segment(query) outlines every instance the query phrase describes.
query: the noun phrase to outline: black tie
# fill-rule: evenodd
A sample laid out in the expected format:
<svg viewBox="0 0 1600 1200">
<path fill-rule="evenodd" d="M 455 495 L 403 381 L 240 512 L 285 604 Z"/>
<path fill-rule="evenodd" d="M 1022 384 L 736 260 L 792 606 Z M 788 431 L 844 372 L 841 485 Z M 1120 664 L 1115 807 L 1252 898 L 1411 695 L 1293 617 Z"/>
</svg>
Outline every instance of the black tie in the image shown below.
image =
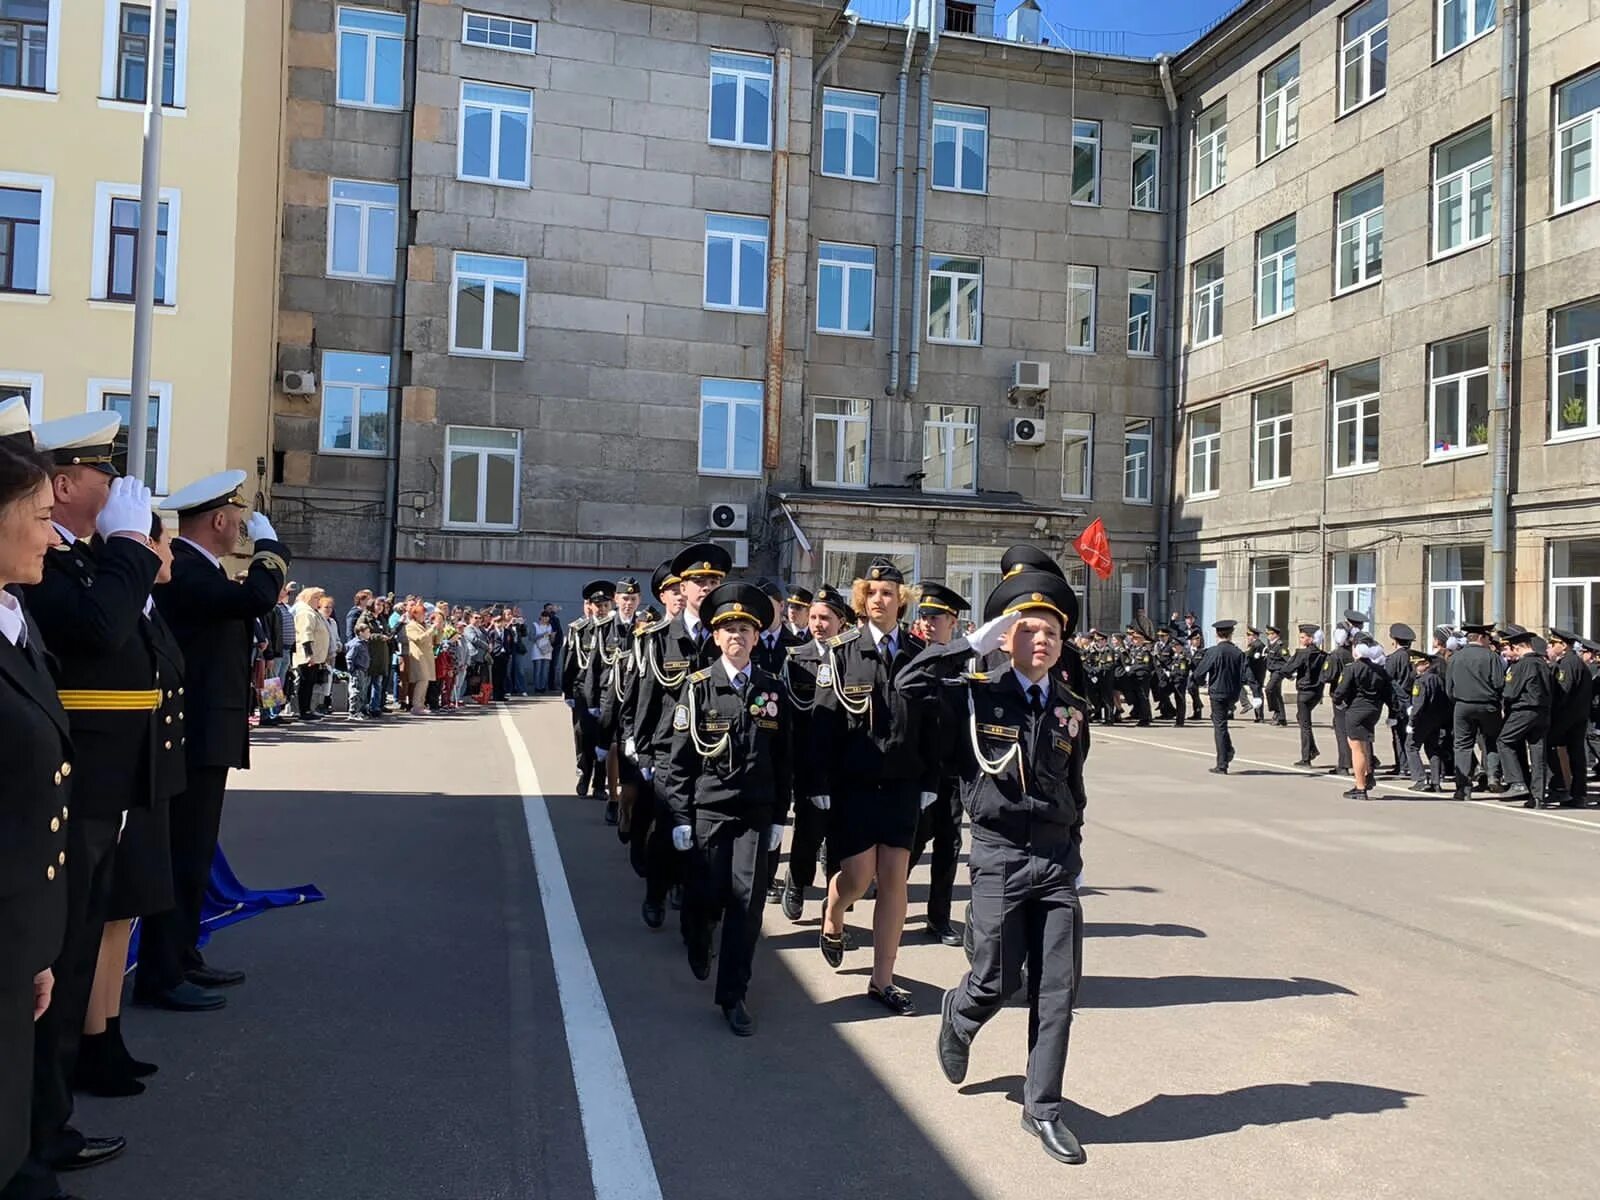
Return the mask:
<svg viewBox="0 0 1600 1200">
<path fill-rule="evenodd" d="M 1044 702 L 1042 688 L 1037 684 L 1033 684 L 1027 689 L 1030 711 L 1036 716 L 1044 712 Z"/>
<path fill-rule="evenodd" d="M 742 672 L 738 672 L 733 678 L 733 686 L 736 692 L 742 695 L 745 690 L 747 682 L 747 676 Z"/>
</svg>

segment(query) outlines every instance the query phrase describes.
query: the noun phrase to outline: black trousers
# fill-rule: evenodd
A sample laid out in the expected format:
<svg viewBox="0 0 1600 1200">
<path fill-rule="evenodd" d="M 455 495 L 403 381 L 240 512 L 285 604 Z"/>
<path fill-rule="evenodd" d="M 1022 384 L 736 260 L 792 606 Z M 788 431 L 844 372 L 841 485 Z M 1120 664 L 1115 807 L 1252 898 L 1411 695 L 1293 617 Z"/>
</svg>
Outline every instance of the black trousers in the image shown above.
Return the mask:
<svg viewBox="0 0 1600 1200">
<path fill-rule="evenodd" d="M 1497 742 L 1499 761 L 1508 788 L 1515 790 L 1527 788 L 1536 803 L 1544 803 L 1550 779 L 1549 756 L 1546 741 L 1549 727 L 1542 714 L 1518 710 L 1507 715 L 1498 734 Z"/>
<path fill-rule="evenodd" d="M 1262 699 L 1266 685 L 1267 669 L 1264 661 L 1256 660 L 1250 664 L 1250 671 L 1255 699 Z M 1261 707 L 1253 707 L 1253 714 L 1255 723 L 1262 723 L 1265 718 L 1265 701 Z"/>
<path fill-rule="evenodd" d="M 18 963 L 7 963 L 4 968 L 9 974 L 0 985 L 0 1062 L 6 1065 L 0 1073 L 0 1179 L 8 1180 L 24 1162 L 29 1152 L 33 1056 L 34 1050 L 33 991 L 31 979 Z"/>
<path fill-rule="evenodd" d="M 316 682 L 316 669 L 309 666 L 303 666 L 295 669 L 297 712 L 303 716 L 313 710 L 313 692 Z"/>
<path fill-rule="evenodd" d="M 1484 739 L 1486 752 L 1496 749 L 1501 725 L 1500 706 L 1492 704 L 1471 704 L 1458 702 L 1454 709 L 1452 738 L 1456 787 L 1459 792 L 1469 792 L 1474 772 L 1474 755 L 1477 742 L 1480 736 Z"/>
<path fill-rule="evenodd" d="M 975 833 L 969 861 L 972 892 L 966 920 L 975 942 L 971 968 L 953 992 L 950 1019 L 958 1035 L 968 1043 L 1019 987 L 1023 965 L 1027 964 L 1029 1014 L 1027 1067 L 1023 1091 L 1024 1112 L 1039 1121 L 1052 1121 L 1059 1117 L 1073 1011 L 1082 968 L 1082 911 L 1074 885 L 1079 860 L 1070 846 L 1022 848 L 983 841 Z"/>
<path fill-rule="evenodd" d="M 1132 710 L 1132 717 L 1143 725 L 1151 720 L 1149 680 L 1130 675 L 1122 680 L 1121 687 Z"/>
<path fill-rule="evenodd" d="M 1198 683 L 1190 683 L 1188 690 L 1189 696 L 1192 707 L 1192 718 L 1198 720 L 1202 716 L 1201 695 Z"/>
<path fill-rule="evenodd" d="M 1450 731 L 1442 728 L 1420 733 L 1412 723 L 1407 729 L 1407 757 L 1413 782 L 1441 787 L 1445 774 L 1445 762 L 1451 757 L 1450 742 Z"/>
<path fill-rule="evenodd" d="M 1212 695 L 1208 697 L 1210 702 L 1210 717 L 1213 728 L 1217 767 L 1225 769 L 1231 761 L 1235 753 L 1229 730 L 1229 722 L 1234 701 Z"/>
<path fill-rule="evenodd" d="M 1315 738 L 1312 717 L 1313 711 L 1320 703 L 1321 695 L 1296 693 L 1296 709 L 1300 738 L 1300 761 L 1311 762 L 1320 754 Z"/>
<path fill-rule="evenodd" d="M 605 772 L 603 766 L 597 770 L 594 751 L 598 738 L 598 720 L 590 714 L 580 696 L 575 700 L 572 715 L 576 770 L 578 775 L 577 795 L 581 797 L 591 792 L 591 782 L 595 795 L 604 792 Z"/>
<path fill-rule="evenodd" d="M 805 797 L 796 796 L 794 803 L 794 823 L 789 852 L 788 879 L 803 890 L 812 886 L 816 876 L 818 853 L 826 839 L 827 827 L 827 813 L 818 809 Z M 825 877 L 831 877 L 832 869 L 825 872 Z"/>
<path fill-rule="evenodd" d="M 1353 769 L 1353 762 L 1349 746 L 1345 706 L 1335 701 L 1332 710 L 1332 720 L 1337 752 L 1337 769 L 1339 773 L 1349 774 Z"/>
<path fill-rule="evenodd" d="M 641 775 L 635 783 L 635 792 L 628 846 L 630 864 L 639 878 L 648 878 L 650 841 L 655 825 L 656 796 L 653 782 L 645 780 Z"/>
<path fill-rule="evenodd" d="M 1264 686 L 1265 703 L 1272 720 L 1279 725 L 1287 724 L 1285 703 L 1283 695 L 1283 676 L 1273 673 Z"/>
<path fill-rule="evenodd" d="M 644 848 L 646 891 L 646 901 L 654 905 L 663 905 L 672 886 L 682 881 L 682 869 L 679 864 L 681 853 L 674 848 L 671 839 L 674 818 L 670 808 L 660 794 L 652 788 L 654 814 L 651 829 Z"/>
<path fill-rule="evenodd" d="M 1409 774 L 1409 719 L 1404 709 L 1392 710 L 1392 716 L 1395 723 L 1390 726 L 1394 768 L 1396 775 L 1405 769 Z"/>
<path fill-rule="evenodd" d="M 958 861 L 962 845 L 961 810 L 958 788 L 942 781 L 938 798 L 920 813 L 915 843 L 911 853 L 909 865 L 913 870 L 931 841 L 933 849 L 930 865 L 930 883 L 926 911 L 928 926 L 941 929 L 950 923 L 953 889 L 957 877 Z"/>
<path fill-rule="evenodd" d="M 765 840 L 771 822 L 748 823 L 742 820 L 713 819 L 701 816 L 696 819 L 695 844 L 687 854 L 683 926 L 691 960 L 709 952 L 713 930 L 720 920 L 721 930 L 714 1000 L 719 1007 L 730 1007 L 744 998 L 748 987 L 763 917 L 770 862 Z"/>
<path fill-rule="evenodd" d="M 204 964 L 198 948 L 201 911 L 216 849 L 228 773 L 227 768 L 189 764 L 186 790 L 172 800 L 170 808 L 170 843 L 172 854 L 175 908 L 147 918 L 142 922 L 136 991 L 147 994 L 167 990 L 182 983 L 185 971 Z"/>
</svg>

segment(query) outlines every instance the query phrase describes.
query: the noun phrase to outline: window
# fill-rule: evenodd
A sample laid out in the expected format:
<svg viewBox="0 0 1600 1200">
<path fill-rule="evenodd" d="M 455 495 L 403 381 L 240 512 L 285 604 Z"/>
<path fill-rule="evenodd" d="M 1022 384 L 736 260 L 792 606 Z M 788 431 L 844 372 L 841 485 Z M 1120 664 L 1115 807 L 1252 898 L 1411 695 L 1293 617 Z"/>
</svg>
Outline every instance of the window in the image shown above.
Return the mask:
<svg viewBox="0 0 1600 1200">
<path fill-rule="evenodd" d="M 982 260 L 935 255 L 930 258 L 929 285 L 928 338 L 933 341 L 975 345 L 981 343 L 981 316 Z"/>
<path fill-rule="evenodd" d="M 974 34 L 979 33 L 976 4 L 970 0 L 946 0 L 944 7 L 944 30 L 951 33 Z"/>
<path fill-rule="evenodd" d="M 1190 416 L 1189 421 L 1190 454 L 1189 459 L 1189 493 L 1191 498 L 1217 495 L 1220 489 L 1220 459 L 1221 427 L 1220 406 L 1214 406 Z"/>
<path fill-rule="evenodd" d="M 328 351 L 322 355 L 322 412 L 321 451 L 329 452 L 378 455 L 387 451 L 390 363 L 388 355 L 364 354 Z"/>
<path fill-rule="evenodd" d="M 1101 139 L 1101 124 L 1097 121 L 1075 121 L 1073 127 L 1073 151 L 1072 204 L 1100 205 Z"/>
<path fill-rule="evenodd" d="M 114 46 L 109 48 L 114 58 L 110 79 L 102 79 L 103 95 L 114 100 L 142 105 L 148 102 L 148 60 L 152 5 L 146 2 L 130 3 L 109 0 L 107 7 L 107 32 L 114 30 Z M 186 30 L 180 29 L 181 6 L 169 4 L 163 41 L 162 102 L 164 107 L 182 106 L 184 89 L 179 86 L 184 72 L 184 56 L 180 51 Z"/>
<path fill-rule="evenodd" d="M 1198 346 L 1220 339 L 1223 330 L 1223 255 L 1221 251 L 1197 263 L 1193 269 L 1193 344 Z"/>
<path fill-rule="evenodd" d="M 48 294 L 49 289 L 49 246 L 53 183 L 48 178 L 0 173 L 0 293 Z"/>
<path fill-rule="evenodd" d="M 986 190 L 987 136 L 989 115 L 987 109 L 935 103 L 933 121 L 933 188 L 981 193 Z"/>
<path fill-rule="evenodd" d="M 1149 570 L 1148 564 L 1138 563 L 1123 566 L 1121 573 L 1121 627 L 1126 628 L 1140 615 L 1148 611 L 1148 592 Z"/>
<path fill-rule="evenodd" d="M 50 29 L 60 26 L 60 0 L 0 0 L 0 88 L 48 92 L 56 92 L 57 46 Z"/>
<path fill-rule="evenodd" d="M 1485 123 L 1438 146 L 1434 151 L 1433 180 L 1434 256 L 1439 256 L 1485 242 L 1490 238 L 1492 213 L 1492 148 L 1490 123 Z"/>
<path fill-rule="evenodd" d="M 870 336 L 873 328 L 875 266 L 875 248 L 868 246 L 821 243 L 819 249 L 817 295 L 817 328 L 819 332 Z"/>
<path fill-rule="evenodd" d="M 1551 567 L 1550 622 L 1552 626 L 1570 630 L 1585 638 L 1600 637 L 1600 540 L 1588 539 L 1551 542 Z"/>
<path fill-rule="evenodd" d="M 1600 140 L 1600 69 L 1595 69 L 1556 88 L 1555 192 L 1557 212 L 1596 200 L 1600 195 L 1595 168 L 1596 147 Z"/>
<path fill-rule="evenodd" d="M 1600 298 L 1559 310 L 1553 315 L 1551 337 L 1553 374 L 1552 437 L 1600 432 Z"/>
<path fill-rule="evenodd" d="M 1332 434 L 1333 446 L 1332 461 L 1334 472 L 1374 469 L 1379 465 L 1379 428 L 1380 364 L 1378 359 L 1334 371 L 1332 382 L 1333 393 Z"/>
<path fill-rule="evenodd" d="M 975 605 L 980 613 L 984 601 L 1001 581 L 1000 560 L 1003 552 L 997 547 L 952 546 L 947 547 L 945 578 L 948 586 Z"/>
<path fill-rule="evenodd" d="M 462 82 L 458 138 L 458 178 L 526 188 L 530 184 L 533 96 L 530 90 Z"/>
<path fill-rule="evenodd" d="M 1488 418 L 1489 334 L 1486 330 L 1433 345 L 1429 352 L 1431 458 L 1457 455 L 1488 447 Z"/>
<path fill-rule="evenodd" d="M 1132 356 L 1152 356 L 1154 352 L 1154 325 L 1156 310 L 1156 298 L 1157 276 L 1154 271 L 1129 271 L 1128 288 L 1128 322 L 1127 329 L 1128 353 Z"/>
<path fill-rule="evenodd" d="M 1271 625 L 1281 630 L 1288 628 L 1290 592 L 1290 559 L 1286 557 L 1253 558 L 1251 566 L 1252 600 L 1251 605 L 1252 625 L 1261 630 Z"/>
<path fill-rule="evenodd" d="M 710 107 L 708 141 L 714 144 L 766 150 L 771 146 L 771 98 L 773 83 L 773 63 L 770 57 L 713 51 L 710 57 Z"/>
<path fill-rule="evenodd" d="M 172 391 L 170 384 L 152 382 L 147 412 L 147 427 L 144 462 L 139 473 L 142 482 L 160 497 L 168 492 L 169 425 Z M 131 406 L 129 380 L 90 379 L 88 386 L 89 411 L 115 411 L 124 418 L 114 441 L 113 453 L 114 464 L 120 473 L 128 474 L 128 434 Z"/>
<path fill-rule="evenodd" d="M 821 174 L 867 182 L 875 182 L 877 178 L 880 99 L 877 95 L 832 88 L 823 88 Z"/>
<path fill-rule="evenodd" d="M 713 214 L 706 215 L 705 228 L 704 308 L 763 313 L 766 306 L 766 272 L 769 223 L 766 218 Z"/>
<path fill-rule="evenodd" d="M 1342 115 L 1382 95 L 1386 89 L 1387 67 L 1387 0 L 1368 0 L 1347 13 L 1340 21 L 1341 60 L 1339 109 Z"/>
<path fill-rule="evenodd" d="M 457 355 L 522 358 L 524 350 L 524 317 L 526 282 L 526 263 L 524 259 L 470 254 L 458 252 L 453 257 L 450 352 Z"/>
<path fill-rule="evenodd" d="M 1254 414 L 1253 480 L 1257 487 L 1289 482 L 1292 475 L 1292 437 L 1293 385 L 1282 385 L 1256 394 L 1253 398 Z"/>
<path fill-rule="evenodd" d="M 21 397 L 26 403 L 31 421 L 37 422 L 43 419 L 43 401 L 44 379 L 43 373 L 0 370 L 0 402 Z"/>
<path fill-rule="evenodd" d="M 1092 494 L 1092 475 L 1093 413 L 1068 413 L 1063 416 L 1061 494 L 1064 499 L 1090 499 Z"/>
<path fill-rule="evenodd" d="M 849 542 L 828 540 L 823 551 L 823 576 L 821 582 L 833 584 L 848 595 L 853 580 L 864 577 L 873 561 L 881 557 L 893 562 L 909 580 L 920 577 L 918 548 L 914 545 L 874 542 Z"/>
<path fill-rule="evenodd" d="M 1383 178 L 1381 174 L 1341 191 L 1336 198 L 1337 234 L 1336 292 L 1344 292 L 1379 281 L 1382 272 L 1383 210 Z"/>
<path fill-rule="evenodd" d="M 1293 313 L 1295 304 L 1296 236 L 1296 222 L 1293 216 L 1261 231 L 1257 237 L 1257 322 L 1263 322 Z"/>
<path fill-rule="evenodd" d="M 464 14 L 462 42 L 466 44 L 500 49 L 529 54 L 536 53 L 536 26 L 534 21 L 469 11 Z"/>
<path fill-rule="evenodd" d="M 1259 157 L 1263 160 L 1294 144 L 1298 137 L 1298 117 L 1300 62 L 1297 48 L 1263 71 L 1260 78 L 1260 104 Z"/>
<path fill-rule="evenodd" d="M 447 499 L 445 522 L 447 526 L 513 530 L 519 526 L 520 496 L 520 430 L 451 426 L 446 430 L 446 459 L 444 487 Z"/>
<path fill-rule="evenodd" d="M 398 213 L 398 185 L 334 179 L 330 181 L 327 273 L 331 276 L 372 280 L 392 280 L 395 274 Z"/>
<path fill-rule="evenodd" d="M 1196 126 L 1195 175 L 1195 194 L 1197 198 L 1205 195 L 1223 185 L 1226 180 L 1227 119 L 1226 101 L 1214 105 L 1199 116 Z"/>
<path fill-rule="evenodd" d="M 1123 468 L 1123 500 L 1130 503 L 1149 504 L 1151 497 L 1151 475 L 1152 421 L 1148 419 L 1130 418 L 1125 420 Z"/>
<path fill-rule="evenodd" d="M 1377 557 L 1375 552 L 1352 552 L 1332 555 L 1331 625 L 1342 619 L 1343 613 L 1352 609 L 1368 616 L 1370 626 L 1376 629 L 1376 587 Z"/>
<path fill-rule="evenodd" d="M 1134 125 L 1133 130 L 1133 207 L 1153 213 L 1161 207 L 1161 130 L 1151 125 Z"/>
<path fill-rule="evenodd" d="M 759 476 L 762 470 L 764 385 L 759 381 L 704 379 L 701 385 L 699 452 L 699 470 L 700 474 Z"/>
<path fill-rule="evenodd" d="M 1437 57 L 1441 58 L 1484 35 L 1493 29 L 1495 22 L 1494 0 L 1438 0 L 1438 34 Z"/>
<path fill-rule="evenodd" d="M 101 264 L 92 279 L 91 299 L 132 302 L 135 298 L 140 210 L 138 185 L 100 184 L 97 188 L 93 254 L 95 263 Z M 179 204 L 177 191 L 162 189 L 157 221 L 154 299 L 158 305 L 176 305 L 176 271 Z"/>
<path fill-rule="evenodd" d="M 1067 350 L 1094 353 L 1096 343 L 1095 330 L 1097 269 L 1093 267 L 1072 265 L 1067 267 Z"/>
<path fill-rule="evenodd" d="M 865 400 L 820 397 L 814 400 L 812 463 L 812 482 L 818 486 L 866 487 L 868 483 L 870 434 L 870 403 Z"/>
<path fill-rule="evenodd" d="M 922 490 L 926 492 L 975 492 L 977 456 L 977 407 L 958 405 L 927 405 L 924 429 L 923 470 Z"/>
<path fill-rule="evenodd" d="M 1428 554 L 1429 604 L 1429 626 L 1434 629 L 1442 625 L 1458 630 L 1464 623 L 1482 624 L 1484 620 L 1485 587 L 1484 578 L 1485 553 L 1482 545 L 1430 549 Z"/>
<path fill-rule="evenodd" d="M 340 6 L 338 13 L 337 101 L 340 105 L 398 110 L 403 104 L 404 41 L 406 32 L 406 19 L 402 14 Z"/>
</svg>

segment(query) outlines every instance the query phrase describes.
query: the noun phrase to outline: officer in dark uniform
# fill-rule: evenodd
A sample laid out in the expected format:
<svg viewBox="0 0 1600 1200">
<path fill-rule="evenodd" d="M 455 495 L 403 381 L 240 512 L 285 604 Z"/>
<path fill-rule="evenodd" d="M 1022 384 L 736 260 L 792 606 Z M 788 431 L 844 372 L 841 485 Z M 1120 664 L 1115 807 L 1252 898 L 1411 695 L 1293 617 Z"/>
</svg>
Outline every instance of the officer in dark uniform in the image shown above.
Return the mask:
<svg viewBox="0 0 1600 1200">
<path fill-rule="evenodd" d="M 1500 656 L 1489 645 L 1490 625 L 1479 623 L 1462 625 L 1468 642 L 1452 654 L 1446 679 L 1447 693 L 1453 703 L 1453 745 L 1456 789 L 1455 799 L 1471 801 L 1475 750 L 1479 736 L 1483 738 L 1487 750 L 1496 747 L 1501 726 L 1505 668 Z"/>
<path fill-rule="evenodd" d="M 959 778 L 944 767 L 943 741 L 958 731 L 944 728 L 935 711 L 924 719 L 923 733 L 928 774 L 923 783 L 922 808 L 909 865 L 913 870 L 931 842 L 933 847 L 926 915 L 927 935 L 949 946 L 962 945 L 962 934 L 951 925 L 951 906 L 962 842 Z M 925 644 L 947 644 L 954 639 L 961 613 L 971 608 L 968 601 L 950 588 L 927 581 L 919 585 L 914 630 Z"/>
<path fill-rule="evenodd" d="M 624 755 L 630 761 L 635 779 L 632 797 L 625 790 L 618 824 L 619 836 L 629 844 L 630 865 L 641 878 L 649 877 L 650 834 L 656 820 L 652 736 L 658 720 L 662 693 L 659 647 L 661 638 L 685 604 L 670 558 L 659 565 L 652 574 L 651 593 L 662 606 L 662 616 L 635 623 L 633 665 L 626 693 L 616 701 Z M 670 839 L 657 849 L 671 855 Z"/>
<path fill-rule="evenodd" d="M 1275 626 L 1269 625 L 1266 630 L 1267 635 L 1263 651 L 1266 673 L 1264 688 L 1265 704 L 1273 724 L 1279 727 L 1287 726 L 1286 711 L 1283 696 L 1284 672 L 1290 657 L 1289 649 L 1283 639 L 1282 630 Z"/>
<path fill-rule="evenodd" d="M 1502 799 L 1526 798 L 1525 808 L 1539 808 L 1545 803 L 1549 784 L 1547 737 L 1550 731 L 1552 695 L 1554 685 L 1553 672 L 1545 657 L 1545 645 L 1528 630 L 1518 625 L 1506 626 L 1500 635 L 1510 649 L 1511 665 L 1505 672 L 1502 698 L 1505 714 L 1497 739 L 1499 760 L 1508 785 Z"/>
<path fill-rule="evenodd" d="M 1184 728 L 1188 702 L 1187 697 L 1192 671 L 1198 660 L 1193 656 L 1177 630 L 1173 630 L 1173 636 L 1163 640 L 1161 644 L 1164 654 L 1157 667 L 1165 676 L 1172 700 L 1170 706 L 1175 728 Z"/>
<path fill-rule="evenodd" d="M 1123 689 L 1130 703 L 1138 727 L 1148 727 L 1151 723 L 1150 687 L 1153 679 L 1155 660 L 1153 648 L 1154 632 L 1147 618 L 1141 616 L 1126 628 L 1129 644 L 1125 654 L 1125 668 L 1123 678 Z"/>
<path fill-rule="evenodd" d="M 1408 705 L 1408 745 L 1414 782 L 1409 790 L 1424 793 L 1439 792 L 1445 772 L 1445 765 L 1451 758 L 1452 707 L 1440 669 L 1443 660 L 1437 655 L 1413 649 L 1410 653 L 1414 673 Z"/>
<path fill-rule="evenodd" d="M 629 689 L 629 680 L 636 662 L 635 619 L 642 589 L 635 578 L 626 575 L 615 582 L 614 589 L 614 615 L 603 631 L 599 653 L 600 663 L 599 712 L 596 716 L 596 746 L 604 749 L 602 773 L 606 783 L 605 824 L 619 826 L 621 790 L 635 785 L 637 771 L 632 759 L 624 754 L 619 702 Z"/>
<path fill-rule="evenodd" d="M 586 616 L 569 625 L 566 656 L 563 661 L 562 690 L 573 717 L 574 741 L 578 779 L 576 795 L 603 798 L 606 776 L 604 748 L 598 745 L 603 665 L 601 654 L 613 617 L 611 609 L 616 587 L 612 581 L 602 579 L 589 582 L 583 590 Z"/>
<path fill-rule="evenodd" d="M 1070 688 L 1059 666 L 1061 645 L 1072 635 L 1077 618 L 1078 598 L 1063 578 L 1043 571 L 1025 571 L 1001 582 L 985 603 L 983 627 L 945 646 L 931 646 L 896 676 L 895 689 L 911 705 L 941 704 L 943 728 L 964 732 L 948 740 L 972 825 L 971 898 L 966 918 L 975 940 L 972 969 L 942 1000 L 938 1050 L 941 1069 L 953 1084 L 965 1080 L 972 1039 L 1019 987 L 1026 959 L 1029 1005 L 1029 1046 L 1021 1123 L 1056 1161 L 1082 1164 L 1087 1156 L 1060 1114 L 1075 994 L 1081 974 L 1083 916 L 1075 884 L 1082 867 L 1083 767 L 1089 747 L 1088 700 Z M 968 657 L 990 654 L 1008 644 L 1010 664 L 999 671 L 962 675 Z"/>
<path fill-rule="evenodd" d="M 1549 743 L 1562 777 L 1555 801 L 1563 807 L 1583 807 L 1587 800 L 1587 737 L 1594 694 L 1594 683 L 1589 671 L 1577 652 L 1578 635 L 1564 629 L 1550 629 L 1551 654 L 1554 658 L 1552 705 Z"/>
<path fill-rule="evenodd" d="M 813 635 L 809 627 L 809 614 L 814 601 L 813 593 L 808 589 L 796 586 L 790 589 L 784 600 L 784 606 L 786 613 L 786 627 L 801 643 L 811 640 Z"/>
<path fill-rule="evenodd" d="M 788 714 L 780 680 L 752 662 L 751 654 L 760 633 L 774 623 L 775 605 L 761 588 L 730 581 L 712 590 L 699 608 L 720 655 L 709 667 L 690 673 L 671 718 L 672 736 L 660 787 L 673 818 L 672 841 L 676 850 L 688 855 L 683 913 L 689 964 L 697 979 L 709 977 L 712 930 L 719 920 L 722 926 L 715 1000 L 735 1035 L 751 1036 L 755 1027 L 745 1001 L 760 929 L 771 854 L 780 845 L 791 787 Z"/>
<path fill-rule="evenodd" d="M 1414 630 L 1408 625 L 1397 623 L 1390 626 L 1389 633 L 1395 648 L 1387 657 L 1384 666 L 1392 682 L 1394 701 L 1391 706 L 1391 736 L 1394 759 L 1390 774 L 1397 777 L 1408 772 L 1413 760 L 1409 743 L 1409 719 L 1408 712 L 1415 673 L 1410 652 L 1415 636 Z"/>
<path fill-rule="evenodd" d="M 1193 673 L 1194 684 L 1206 687 L 1210 705 L 1216 753 L 1216 765 L 1211 769 L 1211 773 L 1226 774 L 1235 753 L 1228 727 L 1233 705 L 1237 703 L 1248 674 L 1248 664 L 1245 655 L 1231 640 L 1237 621 L 1220 619 L 1212 626 L 1219 640 L 1207 650 Z"/>
<path fill-rule="evenodd" d="M 1584 638 L 1581 642 L 1581 658 L 1590 675 L 1591 683 L 1591 703 L 1587 736 L 1587 763 L 1592 779 L 1600 779 L 1600 642 Z"/>
<path fill-rule="evenodd" d="M 1264 694 L 1268 665 L 1265 642 L 1259 629 L 1247 626 L 1248 639 L 1244 651 L 1247 657 L 1248 671 L 1247 682 L 1253 690 L 1252 705 L 1254 723 L 1264 723 Z"/>
<path fill-rule="evenodd" d="M 1322 698 L 1325 654 L 1315 640 L 1319 630 L 1315 624 L 1303 623 L 1298 626 L 1299 647 L 1284 666 L 1283 677 L 1287 680 L 1293 680 L 1295 685 L 1297 720 L 1300 736 L 1300 757 L 1294 765 L 1301 767 L 1311 767 L 1319 752 L 1315 739 L 1312 718 L 1313 711 Z"/>
<path fill-rule="evenodd" d="M 789 593 L 772 581 L 764 581 L 759 586 L 772 604 L 774 615 L 771 625 L 760 633 L 752 657 L 757 666 L 771 675 L 780 675 L 791 648 L 800 644 L 803 640 L 788 628 L 781 614 Z"/>
<path fill-rule="evenodd" d="M 290 554 L 263 513 L 251 511 L 242 491 L 246 474 L 234 469 L 213 475 L 172 493 L 165 506 L 177 513 L 179 534 L 173 545 L 172 582 L 155 587 L 154 600 L 184 656 L 185 676 L 178 695 L 185 698 L 186 788 L 171 801 L 170 818 L 175 908 L 143 922 L 135 996 L 153 1004 L 192 1006 L 193 995 L 179 989 L 186 980 L 205 990 L 242 983 L 244 973 L 208 966 L 197 947 L 201 907 L 216 848 L 229 769 L 248 767 L 252 640 L 255 620 L 274 610 L 286 577 Z M 253 556 L 243 581 L 232 580 L 220 557 L 235 552 L 243 537 L 253 542 Z M 168 725 L 158 730 L 164 742 Z M 225 1000 L 215 995 L 207 1004 Z"/>
</svg>

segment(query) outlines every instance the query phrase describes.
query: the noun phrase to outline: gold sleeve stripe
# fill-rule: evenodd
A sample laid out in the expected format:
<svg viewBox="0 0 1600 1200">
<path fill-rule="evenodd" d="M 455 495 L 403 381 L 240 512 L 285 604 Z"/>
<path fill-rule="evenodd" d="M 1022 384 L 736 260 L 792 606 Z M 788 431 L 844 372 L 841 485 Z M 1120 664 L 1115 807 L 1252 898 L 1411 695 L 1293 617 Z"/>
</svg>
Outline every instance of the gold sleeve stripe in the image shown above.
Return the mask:
<svg viewBox="0 0 1600 1200">
<path fill-rule="evenodd" d="M 272 552 L 263 550 L 256 553 L 253 557 L 252 562 L 263 562 L 272 567 L 280 574 L 288 575 L 288 565 L 282 557 Z"/>
<path fill-rule="evenodd" d="M 69 711 L 153 711 L 159 707 L 162 694 L 159 689 L 144 691 L 131 691 L 68 689 L 59 691 L 59 698 L 63 708 Z"/>
</svg>

